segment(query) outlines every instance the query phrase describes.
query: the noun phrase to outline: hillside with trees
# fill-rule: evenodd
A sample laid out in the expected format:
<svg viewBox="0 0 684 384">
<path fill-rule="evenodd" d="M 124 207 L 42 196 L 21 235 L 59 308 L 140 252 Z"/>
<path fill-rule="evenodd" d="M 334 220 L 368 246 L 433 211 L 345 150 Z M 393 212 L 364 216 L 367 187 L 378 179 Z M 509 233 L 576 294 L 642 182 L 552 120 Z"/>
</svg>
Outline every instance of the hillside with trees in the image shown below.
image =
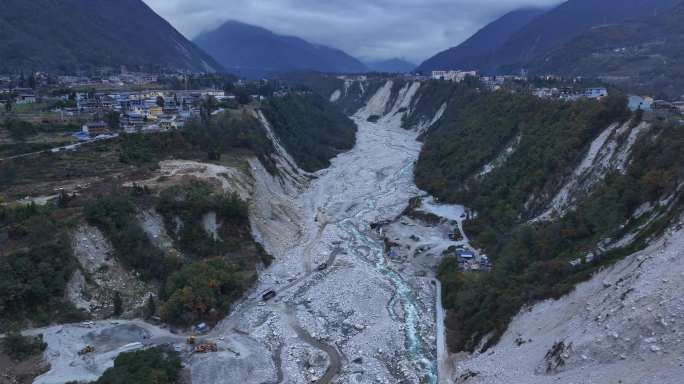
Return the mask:
<svg viewBox="0 0 684 384">
<path fill-rule="evenodd" d="M 284 97 L 271 99 L 268 103 L 262 106 L 262 110 L 282 144 L 302 169 L 311 172 L 326 168 L 330 165 L 330 160 L 338 154 L 352 148 L 356 141 L 356 126 L 354 122 L 343 114 L 334 106 L 317 94 L 309 93 L 302 94 L 291 94 Z"/>
<path fill-rule="evenodd" d="M 447 258 L 439 268 L 439 277 L 443 284 L 444 304 L 448 311 L 447 323 L 450 348 L 454 351 L 475 351 L 484 339 L 484 350 L 496 344 L 511 320 L 523 307 L 550 298 L 558 298 L 570 292 L 576 284 L 591 277 L 595 271 L 643 248 L 653 236 L 661 233 L 682 212 L 683 206 L 678 187 L 684 175 L 684 158 L 681 151 L 682 131 L 664 123 L 657 123 L 652 134 L 641 136 L 631 151 L 632 161 L 626 172 L 610 172 L 566 214 L 552 220 L 530 221 L 542 211 L 583 157 L 594 138 L 610 124 L 641 118 L 626 111 L 624 98 L 616 95 L 599 103 L 587 101 L 568 103 L 538 99 L 530 96 L 495 93 L 477 94 L 464 90 L 443 121 L 425 137 L 425 144 L 416 168 L 417 185 L 444 200 L 464 204 L 478 214 L 465 222 L 465 229 L 473 244 L 489 255 L 495 266 L 491 273 L 469 274 L 459 271 L 455 259 Z M 634 239 L 626 245 L 600 251 L 599 242 L 605 239 L 619 239 L 629 233 L 636 233 Z M 514 150 L 503 163 L 486 173 L 481 170 L 508 147 L 515 142 Z M 673 201 L 642 216 L 634 216 L 638 207 L 664 200 Z M 570 263 L 574 260 L 585 260 L 577 266 Z M 584 259 L 592 252 L 598 255 L 592 259 Z M 631 120 L 630 126 L 638 125 L 638 120 Z"/>
<path fill-rule="evenodd" d="M 530 69 L 530 63 L 553 50 L 563 51 L 563 45 L 577 37 L 595 28 L 613 24 L 621 24 L 630 20 L 638 20 L 668 13 L 671 8 L 679 3 L 679 0 L 605 0 L 601 1 L 587 0 L 570 0 L 537 15 L 527 13 L 519 14 L 513 13 L 493 22 L 475 35 L 460 47 L 441 53 L 427 61 L 420 68 L 426 71 L 437 69 L 460 69 L 465 70 L 474 69 L 487 73 L 511 74 Z M 468 54 L 464 48 L 475 42 L 480 43 L 473 51 L 479 54 Z M 552 73 L 558 73 L 552 65 L 544 68 Z M 568 66 L 573 61 L 565 61 L 562 65 Z M 488 41 L 497 43 L 492 45 Z"/>
<path fill-rule="evenodd" d="M 516 32 L 546 11 L 536 7 L 511 11 L 478 30 L 475 34 L 459 45 L 438 53 L 421 64 L 416 70 L 424 73 L 428 73 L 434 70 L 459 69 L 466 70 L 472 68 L 480 68 L 481 62 L 486 60 L 493 54 Z"/>
<path fill-rule="evenodd" d="M 45 0 L 24 1 L 20 0 L 4 0 L 0 18 L 0 72 L 27 70 L 71 73 L 105 67 L 119 71 L 121 65 L 131 70 L 142 70 L 157 71 L 163 69 L 213 73 L 223 71 L 223 67 L 198 48 L 153 11 L 142 0 L 63 0 L 59 1 Z"/>
<path fill-rule="evenodd" d="M 538 73 L 551 72 L 569 76 L 603 77 L 629 88 L 660 95 L 664 98 L 679 98 L 684 92 L 684 31 L 682 20 L 684 16 L 684 2 L 667 12 L 660 12 L 655 16 L 592 28 L 566 43 L 534 59 L 530 65 L 530 69 Z"/>
</svg>

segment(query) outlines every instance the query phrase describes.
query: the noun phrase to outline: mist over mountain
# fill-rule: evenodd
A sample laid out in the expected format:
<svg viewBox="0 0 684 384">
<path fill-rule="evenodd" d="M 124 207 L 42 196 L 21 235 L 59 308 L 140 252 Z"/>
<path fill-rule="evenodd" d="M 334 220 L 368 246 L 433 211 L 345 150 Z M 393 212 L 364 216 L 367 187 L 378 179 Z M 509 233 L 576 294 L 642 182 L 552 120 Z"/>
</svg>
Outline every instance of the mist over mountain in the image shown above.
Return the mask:
<svg viewBox="0 0 684 384">
<path fill-rule="evenodd" d="M 297 37 L 279 35 L 263 28 L 230 20 L 215 30 L 202 34 L 195 39 L 196 44 L 210 54 L 230 72 L 249 77 L 261 77 L 273 73 L 294 70 L 305 69 L 326 72 L 355 73 L 368 71 L 367 67 L 357 59 L 340 50 L 321 45 L 313 44 Z"/>
</svg>

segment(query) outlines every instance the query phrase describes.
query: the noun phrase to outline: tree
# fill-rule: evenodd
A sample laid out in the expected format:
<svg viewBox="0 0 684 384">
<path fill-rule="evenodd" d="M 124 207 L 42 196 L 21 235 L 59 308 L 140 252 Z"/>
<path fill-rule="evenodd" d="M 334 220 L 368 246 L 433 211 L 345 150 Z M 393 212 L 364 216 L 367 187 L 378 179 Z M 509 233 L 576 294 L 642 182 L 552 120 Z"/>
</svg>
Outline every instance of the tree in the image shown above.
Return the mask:
<svg viewBox="0 0 684 384">
<path fill-rule="evenodd" d="M 126 384 L 130 383 L 143 384 L 171 384 L 177 382 L 179 373 L 182 367 L 181 361 L 178 353 L 164 350 L 158 347 L 132 352 L 128 352 L 122 353 L 115 359 L 113 367 L 106 370 L 101 378 L 99 378 L 94 384 Z"/>
<path fill-rule="evenodd" d="M 116 291 L 114 295 L 113 302 L 114 309 L 113 310 L 113 316 L 117 317 L 121 315 L 123 312 L 123 301 L 121 297 L 120 292 Z"/>
<path fill-rule="evenodd" d="M 156 105 L 162 108 L 165 106 L 165 101 L 164 97 L 160 96 L 157 96 L 156 101 Z"/>
<path fill-rule="evenodd" d="M 246 105 L 251 103 L 252 99 L 248 92 L 244 89 L 240 88 L 236 88 L 234 92 L 237 98 L 238 103 L 242 105 Z"/>
<path fill-rule="evenodd" d="M 7 113 L 11 112 L 12 111 L 13 97 L 11 93 L 7 95 L 5 102 L 5 109 Z"/>
<path fill-rule="evenodd" d="M 145 310 L 145 318 L 149 319 L 151 317 L 155 315 L 157 308 L 156 299 L 152 296 L 150 296 L 147 301 L 146 303 Z"/>
<path fill-rule="evenodd" d="M 120 125 L 120 113 L 116 111 L 109 111 L 105 116 L 105 120 L 110 129 L 114 130 L 119 129 Z"/>
<path fill-rule="evenodd" d="M 34 74 L 33 73 L 29 76 L 28 83 L 29 88 L 34 89 L 36 88 L 37 84 L 36 78 Z"/>
<path fill-rule="evenodd" d="M 4 352 L 8 355 L 17 360 L 23 360 L 27 358 L 38 354 L 42 352 L 46 349 L 47 345 L 43 340 L 42 335 L 39 335 L 35 337 L 29 337 L 21 335 L 18 331 L 12 330 L 6 336 L 3 343 Z"/>
</svg>

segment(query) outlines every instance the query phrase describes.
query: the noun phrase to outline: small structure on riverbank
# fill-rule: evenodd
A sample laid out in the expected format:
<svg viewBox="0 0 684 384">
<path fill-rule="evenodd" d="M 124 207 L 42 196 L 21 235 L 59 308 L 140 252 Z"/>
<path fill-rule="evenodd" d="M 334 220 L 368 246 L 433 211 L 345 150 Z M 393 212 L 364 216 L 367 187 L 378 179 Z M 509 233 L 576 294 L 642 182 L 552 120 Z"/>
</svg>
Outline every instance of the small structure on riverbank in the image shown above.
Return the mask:
<svg viewBox="0 0 684 384">
<path fill-rule="evenodd" d="M 457 259 L 458 264 L 460 270 L 465 271 L 490 271 L 492 267 L 491 261 L 489 260 L 488 256 L 483 254 L 479 254 L 473 250 L 461 247 L 454 250 L 454 255 Z"/>
</svg>

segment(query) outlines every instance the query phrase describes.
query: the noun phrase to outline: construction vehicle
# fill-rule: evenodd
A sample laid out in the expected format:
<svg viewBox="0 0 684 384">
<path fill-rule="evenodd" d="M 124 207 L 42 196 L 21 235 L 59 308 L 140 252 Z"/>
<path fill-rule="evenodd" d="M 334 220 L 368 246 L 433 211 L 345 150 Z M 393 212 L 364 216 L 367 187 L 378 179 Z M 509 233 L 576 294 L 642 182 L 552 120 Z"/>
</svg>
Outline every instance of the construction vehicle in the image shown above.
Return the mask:
<svg viewBox="0 0 684 384">
<path fill-rule="evenodd" d="M 218 350 L 217 346 L 215 343 L 207 342 L 196 346 L 193 350 L 193 353 L 204 353 L 217 352 Z"/>
<path fill-rule="evenodd" d="M 266 292 L 262 295 L 263 302 L 264 301 L 268 301 L 272 299 L 277 295 L 275 291 L 271 290 Z"/>
<path fill-rule="evenodd" d="M 78 351 L 78 355 L 81 356 L 91 353 L 95 351 L 95 349 L 93 346 L 89 345 Z"/>
<path fill-rule="evenodd" d="M 194 336 L 188 336 L 186 340 L 186 343 L 190 345 L 195 344 L 196 341 L 196 337 Z"/>
</svg>

